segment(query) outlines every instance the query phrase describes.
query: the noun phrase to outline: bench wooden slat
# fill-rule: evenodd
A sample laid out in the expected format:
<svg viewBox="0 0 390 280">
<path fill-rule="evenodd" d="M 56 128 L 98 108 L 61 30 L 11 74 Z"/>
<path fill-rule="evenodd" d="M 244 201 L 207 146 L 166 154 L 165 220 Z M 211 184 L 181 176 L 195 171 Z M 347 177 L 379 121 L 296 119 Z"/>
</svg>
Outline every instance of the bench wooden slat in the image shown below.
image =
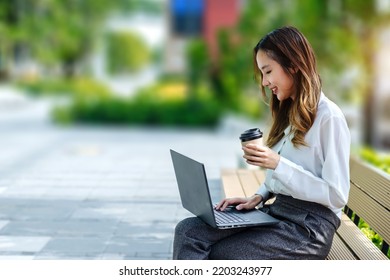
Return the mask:
<svg viewBox="0 0 390 280">
<path fill-rule="evenodd" d="M 329 260 L 355 260 L 357 259 L 353 253 L 351 252 L 349 248 L 339 236 L 336 232 L 333 241 L 332 246 L 327 258 Z"/>
<path fill-rule="evenodd" d="M 353 184 L 351 184 L 349 199 L 348 203 L 348 207 L 358 214 L 360 218 L 361 218 L 376 232 L 383 238 L 388 241 L 390 238 L 390 219 L 389 210 L 386 209 L 379 204 L 360 189 Z"/>
<path fill-rule="evenodd" d="M 258 189 L 262 181 L 258 180 L 263 180 L 264 176 L 261 170 L 234 169 L 233 169 L 222 169 L 222 179 L 225 193 L 225 197 L 248 197 L 254 194 Z"/>
<path fill-rule="evenodd" d="M 255 175 L 258 182 L 259 187 L 262 183 L 263 183 L 265 179 L 265 175 L 266 173 L 264 169 L 256 169 L 258 170 L 253 170 L 253 172 Z"/>
<path fill-rule="evenodd" d="M 248 197 L 252 196 L 259 188 L 259 183 L 257 179 L 255 173 L 250 170 L 244 169 L 240 169 L 237 171 L 239 179 L 241 183 L 245 196 Z"/>
<path fill-rule="evenodd" d="M 371 166 L 367 164 L 361 162 L 351 157 L 350 164 L 350 179 L 355 185 L 375 199 L 378 203 L 384 206 L 385 208 L 390 209 L 390 176 L 380 170 L 378 170 Z"/>
<path fill-rule="evenodd" d="M 341 225 L 337 231 L 337 233 L 341 238 L 352 250 L 358 257 L 359 259 L 364 260 L 368 260 L 379 259 L 388 260 L 388 258 L 373 244 L 371 240 L 366 237 L 354 223 L 350 220 L 348 216 L 342 215 Z"/>
<path fill-rule="evenodd" d="M 241 197 L 245 196 L 245 194 L 241 186 L 241 183 L 238 177 L 236 170 L 225 169 L 223 170 L 222 171 L 222 180 L 224 193 L 226 198 L 235 197 Z"/>
</svg>

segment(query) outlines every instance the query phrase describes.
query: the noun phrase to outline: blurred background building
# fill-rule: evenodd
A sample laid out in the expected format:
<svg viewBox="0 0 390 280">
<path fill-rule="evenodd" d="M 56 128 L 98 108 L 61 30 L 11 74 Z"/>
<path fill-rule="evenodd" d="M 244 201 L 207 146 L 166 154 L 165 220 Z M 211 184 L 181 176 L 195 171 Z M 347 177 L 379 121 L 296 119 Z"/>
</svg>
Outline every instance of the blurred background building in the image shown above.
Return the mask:
<svg viewBox="0 0 390 280">
<path fill-rule="evenodd" d="M 166 47 L 166 71 L 181 72 L 186 69 L 185 60 L 185 47 L 187 41 L 195 37 L 201 38 L 206 42 L 209 54 L 212 59 L 216 58 L 218 54 L 217 36 L 219 31 L 223 28 L 234 28 L 238 25 L 241 1 L 237 0 L 171 0 L 168 5 L 167 13 L 169 24 L 169 38 Z"/>
</svg>

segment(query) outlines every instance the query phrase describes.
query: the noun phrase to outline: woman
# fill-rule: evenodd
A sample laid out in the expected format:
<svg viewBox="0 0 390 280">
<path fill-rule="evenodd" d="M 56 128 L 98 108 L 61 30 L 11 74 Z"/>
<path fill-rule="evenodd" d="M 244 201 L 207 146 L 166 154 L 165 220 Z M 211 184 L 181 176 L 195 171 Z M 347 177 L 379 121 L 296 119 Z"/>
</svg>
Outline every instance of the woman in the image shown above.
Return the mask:
<svg viewBox="0 0 390 280">
<path fill-rule="evenodd" d="M 256 194 L 249 198 L 230 198 L 222 200 L 215 208 L 223 212 L 226 207 L 233 205 L 239 210 L 252 209 L 268 200 L 272 196 L 276 197 L 274 203 L 265 205 L 260 209 L 281 220 L 277 225 L 223 230 L 214 229 L 205 224 L 197 218 L 189 218 L 182 221 L 175 227 L 173 259 L 325 259 L 329 252 L 335 232 L 340 225 L 341 211 L 347 202 L 349 190 L 349 167 L 350 137 L 349 130 L 341 110 L 325 96 L 321 89 L 321 81 L 316 68 L 316 59 L 312 48 L 302 33 L 295 28 L 287 26 L 273 31 L 260 40 L 254 49 L 255 75 L 261 84 L 263 96 L 267 97 L 266 88 L 270 90 L 270 106 L 272 114 L 272 124 L 265 146 L 250 144 L 243 148 L 247 163 L 267 169 L 265 182 L 261 185 Z"/>
</svg>

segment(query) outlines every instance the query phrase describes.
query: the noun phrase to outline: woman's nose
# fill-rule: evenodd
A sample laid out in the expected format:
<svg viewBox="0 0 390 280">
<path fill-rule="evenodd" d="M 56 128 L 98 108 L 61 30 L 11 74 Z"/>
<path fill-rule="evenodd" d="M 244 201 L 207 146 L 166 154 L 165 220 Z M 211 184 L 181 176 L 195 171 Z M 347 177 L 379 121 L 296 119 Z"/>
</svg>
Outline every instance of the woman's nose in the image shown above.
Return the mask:
<svg viewBox="0 0 390 280">
<path fill-rule="evenodd" d="M 264 77 L 263 76 L 262 82 L 262 86 L 268 86 L 270 84 L 268 80 Z"/>
</svg>

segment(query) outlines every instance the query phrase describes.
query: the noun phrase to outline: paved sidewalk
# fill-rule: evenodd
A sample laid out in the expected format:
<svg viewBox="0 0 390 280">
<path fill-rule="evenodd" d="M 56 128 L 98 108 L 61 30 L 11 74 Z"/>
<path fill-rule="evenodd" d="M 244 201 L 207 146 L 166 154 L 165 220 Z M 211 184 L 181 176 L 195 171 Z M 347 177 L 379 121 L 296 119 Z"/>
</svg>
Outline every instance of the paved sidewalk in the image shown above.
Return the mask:
<svg viewBox="0 0 390 280">
<path fill-rule="evenodd" d="M 170 147 L 206 163 L 206 171 L 211 182 L 215 199 L 219 197 L 218 177 L 221 167 L 237 167 L 239 147 L 237 132 L 248 127 L 238 124 L 233 128 L 225 127 L 215 131 L 202 130 L 131 127 L 126 128 L 76 127 L 57 127 L 51 124 L 45 111 L 48 107 L 43 103 L 28 101 L 13 104 L 16 113 L 0 113 L 0 259 L 171 259 L 174 224 L 190 214 L 181 206 L 169 152 Z"/>
</svg>

